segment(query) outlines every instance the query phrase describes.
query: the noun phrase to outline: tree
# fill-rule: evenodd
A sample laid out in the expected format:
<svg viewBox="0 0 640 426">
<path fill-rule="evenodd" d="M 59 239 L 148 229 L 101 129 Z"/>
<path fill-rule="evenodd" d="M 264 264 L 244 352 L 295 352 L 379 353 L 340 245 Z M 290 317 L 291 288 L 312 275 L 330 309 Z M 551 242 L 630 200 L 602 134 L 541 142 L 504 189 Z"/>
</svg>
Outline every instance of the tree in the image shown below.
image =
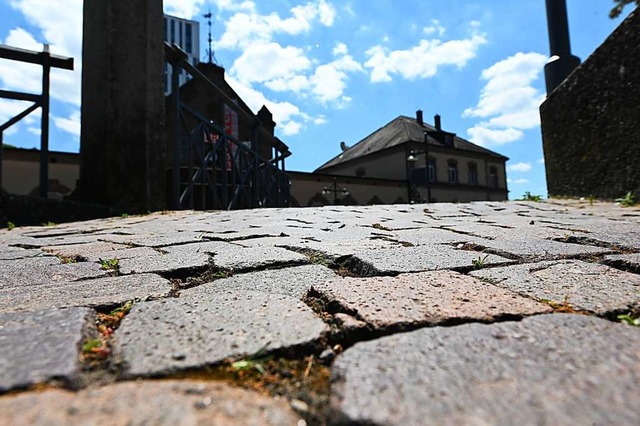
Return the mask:
<svg viewBox="0 0 640 426">
<path fill-rule="evenodd" d="M 613 19 L 617 18 L 622 12 L 626 5 L 634 3 L 638 6 L 640 6 L 640 0 L 614 0 L 615 5 L 610 12 L 609 15 L 610 18 Z"/>
</svg>

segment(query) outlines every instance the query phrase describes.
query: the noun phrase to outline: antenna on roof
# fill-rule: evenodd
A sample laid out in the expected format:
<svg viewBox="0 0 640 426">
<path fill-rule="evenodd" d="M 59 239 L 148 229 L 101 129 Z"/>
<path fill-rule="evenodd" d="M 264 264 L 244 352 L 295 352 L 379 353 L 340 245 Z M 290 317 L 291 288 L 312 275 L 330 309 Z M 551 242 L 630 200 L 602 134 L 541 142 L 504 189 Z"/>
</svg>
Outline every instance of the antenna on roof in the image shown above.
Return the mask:
<svg viewBox="0 0 640 426">
<path fill-rule="evenodd" d="M 208 28 L 208 52 L 207 50 L 208 58 L 208 62 L 209 64 L 213 63 L 217 63 L 217 58 L 216 60 L 215 55 L 212 49 L 212 20 L 211 22 L 212 14 L 210 8 L 207 14 L 203 15 L 204 18 L 207 18 Z"/>
</svg>

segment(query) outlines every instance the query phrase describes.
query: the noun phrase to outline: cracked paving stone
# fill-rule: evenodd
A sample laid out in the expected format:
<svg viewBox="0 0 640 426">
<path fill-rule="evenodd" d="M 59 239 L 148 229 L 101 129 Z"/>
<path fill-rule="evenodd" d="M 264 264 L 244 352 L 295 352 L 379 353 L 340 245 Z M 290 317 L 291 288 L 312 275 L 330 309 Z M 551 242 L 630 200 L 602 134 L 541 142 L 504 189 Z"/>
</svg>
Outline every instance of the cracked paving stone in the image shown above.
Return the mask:
<svg viewBox="0 0 640 426">
<path fill-rule="evenodd" d="M 23 389 L 32 385 L 52 380 L 62 380 L 69 383 L 74 381 L 80 370 L 78 355 L 84 330 L 92 325 L 94 314 L 92 310 L 84 308 L 70 308 L 72 309 L 49 310 L 24 313 L 0 313 L 0 393 L 15 389 Z M 3 414 L 0 417 L 4 417 L 4 410 L 0 410 Z"/>
<path fill-rule="evenodd" d="M 329 329 L 303 302 L 287 296 L 248 291 L 242 293 L 232 292 L 216 295 L 191 294 L 177 299 L 168 299 L 135 305 L 116 333 L 114 355 L 124 362 L 126 377 L 163 375 L 182 369 L 201 368 L 221 362 L 229 357 L 240 357 L 255 353 L 267 344 L 267 351 L 292 348 L 313 344 Z"/>
<path fill-rule="evenodd" d="M 104 242 L 76 245 L 69 245 L 46 247 L 43 249 L 57 256 L 72 258 L 80 257 L 90 262 L 99 262 L 100 259 L 125 259 L 143 257 L 156 255 L 159 253 L 150 247 L 127 247 L 126 245 Z"/>
<path fill-rule="evenodd" d="M 358 253 L 354 258 L 366 263 L 356 267 L 356 273 L 366 276 L 380 274 L 417 272 L 440 269 L 463 268 L 472 268 L 474 260 L 487 258 L 483 261 L 486 266 L 513 262 L 508 259 L 495 255 L 485 255 L 478 252 L 457 250 L 449 246 L 433 246 L 403 247 L 392 249 L 371 250 Z"/>
<path fill-rule="evenodd" d="M 25 249 L 17 247 L 13 247 L 5 245 L 0 245 L 0 260 L 17 260 L 21 259 L 38 257 L 43 255 L 42 251 L 38 249 Z"/>
<path fill-rule="evenodd" d="M 487 240 L 480 238 L 472 238 L 467 239 L 461 238 L 461 240 L 491 249 L 530 259 L 538 259 L 561 256 L 596 255 L 611 252 L 611 250 L 606 248 L 567 243 L 560 242 L 549 240 L 544 240 L 533 238 Z"/>
<path fill-rule="evenodd" d="M 498 286 L 535 299 L 540 301 L 547 300 L 559 304 L 567 303 L 574 308 L 589 311 L 601 315 L 627 310 L 640 305 L 640 276 L 612 268 L 604 265 L 584 262 L 576 260 L 559 261 L 535 263 L 480 270 L 471 272 L 472 276 L 486 279 Z"/>
<path fill-rule="evenodd" d="M 530 317 L 522 321 L 490 324 L 470 324 L 453 327 L 437 327 L 399 334 L 355 345 L 339 356 L 332 370 L 332 407 L 345 421 L 360 424 L 410 425 L 435 424 L 488 424 L 505 425 L 528 424 L 640 424 L 640 414 L 636 398 L 640 374 L 640 333 L 633 327 L 581 315 L 552 314 Z"/>
<path fill-rule="evenodd" d="M 222 279 L 193 288 L 180 291 L 183 297 L 191 294 L 206 295 L 216 295 L 224 292 L 239 295 L 249 291 L 257 291 L 272 294 L 283 294 L 299 299 L 306 295 L 312 285 L 335 279 L 336 275 L 331 269 L 318 265 L 304 265 L 280 269 L 259 271 L 236 275 L 226 279 Z"/>
<path fill-rule="evenodd" d="M 55 284 L 64 285 L 68 282 L 86 279 L 103 277 L 108 275 L 108 271 L 102 270 L 99 264 L 85 262 L 71 263 L 63 264 L 56 256 L 44 255 L 41 256 L 23 259 L 0 261 L 0 289 L 13 288 L 20 288 L 42 286 L 47 286 Z"/>
<path fill-rule="evenodd" d="M 522 316 L 550 312 L 551 309 L 547 306 L 471 277 L 450 271 L 432 271 L 415 274 L 404 274 L 394 277 L 346 278 L 313 286 L 313 291 L 320 293 L 323 300 L 327 300 L 330 304 L 336 302 L 348 312 L 355 312 L 357 317 L 377 329 L 393 327 L 414 326 L 429 324 L 433 325 L 449 321 L 474 320 L 486 321 L 507 316 Z"/>
<path fill-rule="evenodd" d="M 142 300 L 166 297 L 170 294 L 171 286 L 169 281 L 159 276 L 151 274 L 137 274 L 137 275 L 110 277 L 73 282 L 55 283 L 45 285 L 4 288 L 0 288 L 0 311 L 4 312 L 32 310 L 78 306 L 94 307 L 118 305 L 131 300 Z"/>
<path fill-rule="evenodd" d="M 257 269 L 271 266 L 301 264 L 308 263 L 307 257 L 301 254 L 277 247 L 259 247 L 245 248 L 237 246 L 230 250 L 220 251 L 215 253 L 212 261 L 215 266 L 228 270 L 241 270 Z"/>
<path fill-rule="evenodd" d="M 270 398 L 251 391 L 216 382 L 166 380 L 162 381 L 143 381 L 119 383 L 95 389 L 87 389 L 76 393 L 55 389 L 0 397 L 0 409 L 2 421 L 15 426 L 80 424 L 88 425 L 251 425 L 296 426 L 300 418 L 290 407 L 285 398 Z"/>
</svg>

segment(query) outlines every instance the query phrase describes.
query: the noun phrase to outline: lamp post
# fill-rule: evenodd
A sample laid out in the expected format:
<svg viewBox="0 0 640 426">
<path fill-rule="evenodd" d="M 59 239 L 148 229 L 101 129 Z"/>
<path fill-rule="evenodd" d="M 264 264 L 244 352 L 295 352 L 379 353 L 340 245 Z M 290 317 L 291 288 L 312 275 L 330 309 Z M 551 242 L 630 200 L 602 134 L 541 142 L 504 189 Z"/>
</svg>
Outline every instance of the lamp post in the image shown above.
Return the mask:
<svg viewBox="0 0 640 426">
<path fill-rule="evenodd" d="M 424 137 L 425 163 L 425 167 L 427 194 L 427 203 L 431 203 L 431 182 L 429 170 L 430 163 L 429 158 L 428 135 L 428 130 L 423 132 Z"/>
<path fill-rule="evenodd" d="M 409 204 L 413 204 L 414 200 L 413 199 L 413 186 L 412 173 L 415 168 L 415 164 L 417 160 L 415 156 L 415 151 L 411 150 L 406 160 L 408 175 L 407 183 L 408 189 L 408 194 Z"/>
<path fill-rule="evenodd" d="M 324 187 L 322 193 L 325 194 L 333 193 L 334 203 L 334 205 L 336 205 L 338 200 L 338 194 L 341 194 L 345 196 L 349 195 L 347 188 L 339 188 L 337 182 L 337 180 L 334 176 L 332 187 L 328 188 L 329 187 Z"/>
</svg>

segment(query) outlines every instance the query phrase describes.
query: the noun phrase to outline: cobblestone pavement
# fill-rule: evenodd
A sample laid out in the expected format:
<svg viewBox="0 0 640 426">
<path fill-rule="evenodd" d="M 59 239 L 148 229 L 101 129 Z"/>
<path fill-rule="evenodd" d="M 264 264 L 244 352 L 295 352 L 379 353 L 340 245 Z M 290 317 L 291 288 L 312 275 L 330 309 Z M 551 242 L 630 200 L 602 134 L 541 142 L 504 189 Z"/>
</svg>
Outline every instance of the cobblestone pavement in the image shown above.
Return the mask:
<svg viewBox="0 0 640 426">
<path fill-rule="evenodd" d="M 406 425 L 437 424 L 639 424 L 640 328 L 631 325 L 640 314 L 640 209 L 601 203 L 556 200 L 537 203 L 525 202 L 339 207 L 218 212 L 174 212 L 0 231 L 0 424 L 244 424 L 254 425 L 355 424 Z"/>
</svg>

